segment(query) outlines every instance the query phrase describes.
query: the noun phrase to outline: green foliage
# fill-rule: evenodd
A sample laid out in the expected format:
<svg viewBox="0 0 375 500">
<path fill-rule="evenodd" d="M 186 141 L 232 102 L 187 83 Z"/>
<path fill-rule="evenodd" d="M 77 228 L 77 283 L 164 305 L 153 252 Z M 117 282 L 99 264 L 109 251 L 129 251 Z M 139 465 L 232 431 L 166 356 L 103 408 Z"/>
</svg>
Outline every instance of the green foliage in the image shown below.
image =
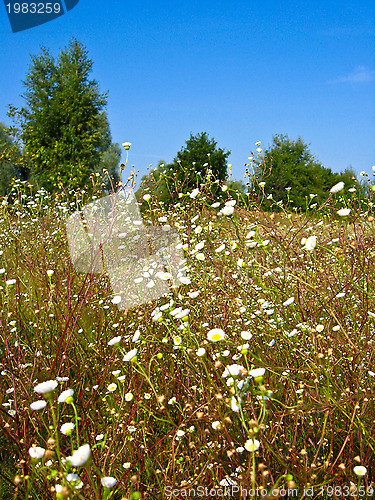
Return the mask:
<svg viewBox="0 0 375 500">
<path fill-rule="evenodd" d="M 10 113 L 19 116 L 20 120 L 25 153 L 32 163 L 32 173 L 40 187 L 44 187 L 52 191 L 58 189 L 59 184 L 73 188 L 85 186 L 91 174 L 103 165 L 115 172 L 115 166 L 119 148 L 111 145 L 111 137 L 107 118 L 103 109 L 106 105 L 107 95 L 99 93 L 98 82 L 88 79 L 94 62 L 88 58 L 87 50 L 74 38 L 66 49 L 61 51 L 57 62 L 45 47 L 38 56 L 32 56 L 32 62 L 24 83 L 26 90 L 24 97 L 27 105 L 18 112 L 13 108 Z"/>
<path fill-rule="evenodd" d="M 26 180 L 28 176 L 28 171 L 23 161 L 20 149 L 18 145 L 14 140 L 11 129 L 6 127 L 3 123 L 0 122 L 0 196 L 4 196 L 10 192 L 12 180 L 17 177 L 22 180 Z"/>
<path fill-rule="evenodd" d="M 103 111 L 100 116 L 100 123 L 99 132 L 102 139 L 102 143 L 100 149 L 100 155 L 98 164 L 95 167 L 93 171 L 101 174 L 103 170 L 107 170 L 113 184 L 117 184 L 120 180 L 119 169 L 119 165 L 121 158 L 121 149 L 119 143 L 112 143 L 112 137 L 111 139 L 110 129 L 106 113 Z M 108 191 L 112 191 L 109 179 L 106 183 L 106 187 Z"/>
<path fill-rule="evenodd" d="M 173 177 L 166 169 L 165 164 L 162 160 L 160 160 L 157 167 L 141 178 L 141 183 L 140 187 L 135 194 L 139 202 L 144 194 L 148 193 L 156 197 L 157 200 L 167 204 L 172 202 L 173 195 L 170 189 L 172 187 Z"/>
<path fill-rule="evenodd" d="M 232 198 L 236 200 L 238 205 L 243 205 L 247 197 L 246 194 L 248 191 L 248 186 L 241 180 L 230 180 L 225 183 L 228 187 L 228 192 Z"/>
<path fill-rule="evenodd" d="M 158 168 L 142 178 L 138 196 L 147 188 L 149 188 L 149 192 L 165 203 L 170 204 L 178 201 L 178 196 L 181 192 L 185 193 L 192 190 L 200 185 L 209 174 L 212 181 L 217 181 L 216 184 L 211 182 L 210 188 L 211 194 L 216 195 L 218 188 L 218 183 L 223 182 L 227 175 L 227 158 L 230 152 L 217 147 L 217 142 L 213 139 L 209 139 L 208 134 L 204 132 L 196 135 L 191 134 L 185 145 L 177 154 L 172 163 L 165 166 L 162 162 L 159 162 Z"/>
<path fill-rule="evenodd" d="M 254 162 L 255 174 L 253 178 L 253 187 L 256 192 L 264 194 L 262 203 L 264 208 L 268 207 L 274 202 L 283 202 L 285 207 L 289 202 L 289 197 L 293 202 L 293 207 L 304 208 L 312 201 L 310 195 L 315 195 L 314 202 L 321 204 L 328 198 L 330 187 L 343 180 L 348 188 L 354 184 L 355 173 L 349 169 L 341 173 L 335 173 L 318 162 L 302 139 L 292 140 L 286 135 L 274 135 L 272 146 L 266 150 L 263 162 Z M 264 188 L 258 185 L 261 181 L 265 182 Z M 272 200 L 266 199 L 272 194 Z M 285 188 L 291 188 L 290 192 Z"/>
</svg>

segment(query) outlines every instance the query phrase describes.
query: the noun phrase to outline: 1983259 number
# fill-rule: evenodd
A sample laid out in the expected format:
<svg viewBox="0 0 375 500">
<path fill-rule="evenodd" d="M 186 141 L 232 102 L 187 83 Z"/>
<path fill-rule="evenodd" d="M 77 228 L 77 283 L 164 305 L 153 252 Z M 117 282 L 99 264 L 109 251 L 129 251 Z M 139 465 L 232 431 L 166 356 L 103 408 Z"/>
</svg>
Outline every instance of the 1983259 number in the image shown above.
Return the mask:
<svg viewBox="0 0 375 500">
<path fill-rule="evenodd" d="M 9 14 L 11 13 L 18 14 L 49 14 L 53 13 L 57 14 L 60 13 L 61 7 L 59 3 L 45 3 L 39 2 L 41 3 L 14 3 L 12 6 L 10 3 L 6 4 L 7 9 Z"/>
</svg>

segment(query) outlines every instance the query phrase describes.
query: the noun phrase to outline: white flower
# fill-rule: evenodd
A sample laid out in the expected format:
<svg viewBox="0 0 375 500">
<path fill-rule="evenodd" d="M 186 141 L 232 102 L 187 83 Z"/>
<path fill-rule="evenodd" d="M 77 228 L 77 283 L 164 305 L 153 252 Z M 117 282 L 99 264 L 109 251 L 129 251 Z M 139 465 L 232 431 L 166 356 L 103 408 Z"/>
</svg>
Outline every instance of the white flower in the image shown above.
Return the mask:
<svg viewBox="0 0 375 500">
<path fill-rule="evenodd" d="M 195 234 L 200 234 L 202 232 L 202 228 L 199 224 L 194 230 Z"/>
<path fill-rule="evenodd" d="M 233 376 L 237 376 L 246 372 L 245 368 L 242 365 L 234 364 L 226 367 L 222 375 L 222 378 L 225 378 L 229 376 L 229 375 Z"/>
<path fill-rule="evenodd" d="M 214 421 L 212 424 L 212 428 L 215 430 L 220 430 L 221 428 L 221 423 L 218 421 Z"/>
<path fill-rule="evenodd" d="M 345 183 L 342 181 L 336 184 L 330 189 L 330 193 L 337 193 L 344 189 Z"/>
<path fill-rule="evenodd" d="M 170 273 L 166 272 L 159 272 L 157 275 L 157 277 L 163 281 L 166 281 L 172 278 L 172 275 Z"/>
<path fill-rule="evenodd" d="M 122 337 L 121 336 L 117 336 L 113 338 L 108 342 L 109 347 L 110 346 L 112 346 L 120 342 L 120 341 Z"/>
<path fill-rule="evenodd" d="M 190 298 L 194 298 L 198 297 L 198 296 L 200 292 L 201 291 L 195 291 L 193 292 L 188 292 L 187 294 Z"/>
<path fill-rule="evenodd" d="M 137 330 L 134 334 L 132 338 L 132 342 L 138 342 L 139 338 L 141 334 L 140 330 Z"/>
<path fill-rule="evenodd" d="M 107 388 L 108 392 L 113 393 L 115 390 L 116 392 L 117 386 L 118 385 L 114 383 L 110 383 L 112 384 L 109 384 Z"/>
<path fill-rule="evenodd" d="M 75 481 L 79 480 L 79 476 L 78 475 L 73 473 L 69 473 L 68 475 L 67 473 L 66 480 L 69 482 L 77 482 Z"/>
<path fill-rule="evenodd" d="M 293 302 L 294 304 L 294 300 L 295 300 L 293 296 L 291 297 L 283 303 L 283 306 L 287 307 L 288 306 L 292 304 Z"/>
<path fill-rule="evenodd" d="M 153 314 L 152 321 L 154 322 L 158 321 L 160 318 L 162 321 L 162 313 L 161 311 L 159 312 L 154 315 Z"/>
<path fill-rule="evenodd" d="M 121 296 L 117 296 L 119 295 L 115 296 L 114 296 L 112 300 L 111 299 L 112 304 L 118 304 L 120 303 L 122 299 Z"/>
<path fill-rule="evenodd" d="M 223 215 L 228 216 L 232 215 L 234 212 L 234 207 L 229 205 L 225 205 L 219 212 L 219 214 Z"/>
<path fill-rule="evenodd" d="M 41 400 L 31 403 L 30 408 L 35 411 L 43 409 L 46 405 L 48 403 L 44 400 Z"/>
<path fill-rule="evenodd" d="M 105 477 L 101 478 L 101 483 L 103 487 L 108 488 L 112 488 L 116 485 L 117 481 L 115 478 L 111 477 L 107 476 L 109 477 Z"/>
<path fill-rule="evenodd" d="M 191 281 L 189 277 L 184 276 L 180 276 L 179 278 L 178 276 L 179 281 L 183 284 L 187 285 L 191 284 Z"/>
<path fill-rule="evenodd" d="M 220 245 L 217 249 L 216 247 L 215 251 L 217 253 L 218 253 L 222 252 L 225 248 L 225 244 Z"/>
<path fill-rule="evenodd" d="M 67 400 L 73 396 L 74 392 L 74 390 L 72 389 L 67 389 L 60 394 L 58 398 L 58 402 L 61 403 L 70 402 L 70 399 L 68 402 Z"/>
<path fill-rule="evenodd" d="M 122 146 L 126 149 L 124 150 L 129 150 L 131 146 L 131 143 L 129 142 L 124 142 L 123 144 L 122 142 Z"/>
<path fill-rule="evenodd" d="M 305 246 L 303 248 L 308 251 L 311 251 L 315 249 L 317 242 L 317 237 L 315 236 L 311 236 L 307 238 L 303 238 L 301 243 Z"/>
<path fill-rule="evenodd" d="M 10 279 L 12 280 L 7 280 L 6 283 L 7 286 L 11 286 L 15 284 L 16 283 L 16 279 Z"/>
<path fill-rule="evenodd" d="M 144 195 L 143 198 L 144 201 L 149 201 L 151 199 L 151 195 L 147 193 L 147 194 Z"/>
<path fill-rule="evenodd" d="M 324 330 L 324 325 L 317 325 L 316 327 L 316 331 L 320 333 Z"/>
<path fill-rule="evenodd" d="M 46 272 L 47 276 L 52 276 L 54 273 L 54 271 L 52 270 L 47 270 Z"/>
<path fill-rule="evenodd" d="M 123 464 L 123 468 L 125 469 L 129 469 L 131 468 L 131 464 L 130 462 L 126 462 Z"/>
<path fill-rule="evenodd" d="M 184 431 L 180 429 L 179 429 L 176 434 L 177 437 L 183 437 L 185 435 L 185 431 Z"/>
<path fill-rule="evenodd" d="M 354 473 L 358 476 L 361 477 L 365 476 L 367 472 L 367 468 L 363 466 L 355 466 L 353 469 Z"/>
<path fill-rule="evenodd" d="M 247 440 L 244 446 L 245 449 L 250 452 L 253 452 L 259 449 L 260 443 L 258 440 L 254 439 L 250 439 L 248 440 Z"/>
<path fill-rule="evenodd" d="M 98 434 L 95 438 L 96 441 L 102 441 L 104 437 L 104 434 Z"/>
<path fill-rule="evenodd" d="M 75 451 L 71 457 L 67 457 L 66 460 L 70 461 L 73 467 L 78 467 L 83 465 L 88 462 L 91 456 L 91 452 L 89 444 L 85 444 L 80 447 Z"/>
<path fill-rule="evenodd" d="M 132 360 L 136 355 L 138 351 L 138 349 L 134 348 L 136 349 L 134 349 L 130 351 L 124 356 L 123 361 L 125 361 L 127 362 Z"/>
<path fill-rule="evenodd" d="M 259 369 L 254 369 L 249 372 L 249 375 L 253 377 L 254 379 L 259 377 L 263 377 L 265 373 L 265 369 L 263 368 L 257 368 Z"/>
<path fill-rule="evenodd" d="M 232 411 L 237 412 L 239 412 L 240 408 L 237 398 L 234 396 L 232 396 L 231 401 L 231 407 Z"/>
<path fill-rule="evenodd" d="M 133 400 L 134 397 L 132 393 L 128 393 L 126 394 L 125 395 L 125 401 L 129 402 Z"/>
<path fill-rule="evenodd" d="M 47 394 L 55 390 L 59 383 L 55 380 L 48 380 L 48 381 L 41 383 L 34 387 L 34 391 L 40 394 Z"/>
<path fill-rule="evenodd" d="M 344 217 L 349 215 L 351 211 L 352 210 L 348 208 L 344 208 L 339 210 L 338 209 L 337 213 L 340 217 Z"/>
<path fill-rule="evenodd" d="M 30 448 L 29 449 L 29 454 L 31 458 L 36 459 L 42 459 L 45 453 L 45 449 L 44 448 L 34 445 Z"/>
<path fill-rule="evenodd" d="M 250 239 L 256 235 L 256 232 L 254 230 L 250 230 L 252 231 L 249 231 L 247 235 L 245 237 L 246 239 Z"/>
<path fill-rule="evenodd" d="M 197 352 L 196 350 L 196 354 L 199 358 L 200 357 L 204 356 L 206 352 L 205 348 L 201 347 L 202 348 L 198 348 Z"/>
<path fill-rule="evenodd" d="M 201 261 L 205 260 L 205 256 L 204 254 L 200 252 L 201 253 L 197 253 L 196 255 L 196 259 L 200 261 Z"/>
<path fill-rule="evenodd" d="M 197 188 L 195 188 L 190 194 L 190 198 L 195 199 L 196 197 L 199 193 L 199 189 Z"/>
<path fill-rule="evenodd" d="M 60 429 L 61 433 L 67 436 L 70 436 L 75 428 L 75 424 L 73 423 L 68 422 L 63 424 Z"/>
<path fill-rule="evenodd" d="M 241 334 L 241 338 L 244 340 L 250 340 L 253 336 L 254 335 L 250 332 L 246 331 L 242 331 Z"/>
<path fill-rule="evenodd" d="M 220 341 L 224 339 L 225 335 L 224 331 L 221 329 L 211 329 L 207 334 L 208 341 L 209 340 L 213 342 L 217 342 Z"/>
</svg>

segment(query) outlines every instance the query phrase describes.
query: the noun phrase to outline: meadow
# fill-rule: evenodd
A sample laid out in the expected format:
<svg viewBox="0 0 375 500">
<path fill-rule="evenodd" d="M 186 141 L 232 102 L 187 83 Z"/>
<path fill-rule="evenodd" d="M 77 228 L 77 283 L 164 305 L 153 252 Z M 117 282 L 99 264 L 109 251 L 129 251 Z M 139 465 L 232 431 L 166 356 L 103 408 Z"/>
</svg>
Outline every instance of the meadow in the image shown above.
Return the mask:
<svg viewBox="0 0 375 500">
<path fill-rule="evenodd" d="M 324 206 L 315 205 L 313 193 L 302 213 L 290 213 L 287 206 L 265 212 L 256 197 L 234 200 L 222 185 L 220 202 L 210 198 L 209 181 L 180 196 L 179 202 L 168 208 L 154 199 L 151 190 L 143 198 L 143 217 L 155 226 L 168 224 L 179 232 L 186 261 L 186 278 L 161 298 L 125 311 L 119 310 L 106 274 L 77 273 L 70 260 L 65 224 L 66 217 L 89 202 L 93 193 L 100 197 L 101 178 L 90 191 L 52 195 L 43 190 L 36 191 L 26 182 L 16 182 L 9 197 L 0 202 L 0 285 L 1 289 L 0 338 L 0 499 L 91 499 L 242 498 L 372 498 L 375 494 L 374 324 L 375 320 L 374 222 L 372 197 L 360 200 L 354 189 L 334 189 Z"/>
</svg>

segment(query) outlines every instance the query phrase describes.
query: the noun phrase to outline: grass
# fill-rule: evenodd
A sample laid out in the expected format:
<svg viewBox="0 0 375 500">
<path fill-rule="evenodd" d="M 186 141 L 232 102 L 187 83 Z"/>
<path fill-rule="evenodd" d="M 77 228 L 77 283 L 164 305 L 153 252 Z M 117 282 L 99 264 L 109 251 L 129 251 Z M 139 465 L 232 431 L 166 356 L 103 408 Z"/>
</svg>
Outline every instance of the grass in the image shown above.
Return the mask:
<svg viewBox="0 0 375 500">
<path fill-rule="evenodd" d="M 359 202 L 353 193 L 332 194 L 324 207 L 314 207 L 301 214 L 263 212 L 250 198 L 225 216 L 221 211 L 228 195 L 216 209 L 203 190 L 194 198 L 186 194 L 170 210 L 152 198 L 144 203 L 143 216 L 155 225 L 169 224 L 177 230 L 184 245 L 189 284 L 182 284 L 159 299 L 124 312 L 112 303 L 113 295 L 107 275 L 77 273 L 70 260 L 64 218 L 89 201 L 87 193 L 77 193 L 73 202 L 39 191 L 33 195 L 26 184 L 16 183 L 9 202 L 0 207 L 1 235 L 0 394 L 1 404 L 0 497 L 7 499 L 107 499 L 149 499 L 221 496 L 256 498 L 257 487 L 264 499 L 289 497 L 312 498 L 371 498 L 375 475 L 374 344 L 375 299 L 374 244 L 375 227 L 371 200 Z M 91 457 L 82 455 L 76 466 L 64 459 L 84 444 L 89 444 Z M 38 383 L 58 379 L 58 387 L 44 396 L 33 391 Z M 316 235 L 316 247 L 306 250 L 300 240 Z M 74 389 L 74 395 L 60 404 L 57 397 L 66 389 Z M 34 445 L 43 448 L 42 457 L 33 459 L 28 450 Z M 337 212 L 345 204 L 353 209 L 348 217 L 338 217 Z M 61 425 L 70 422 L 75 426 L 70 436 L 62 434 Z M 29 405 L 38 400 L 48 402 L 42 410 L 32 410 Z M 209 340 L 215 332 L 221 340 Z"/>
</svg>

